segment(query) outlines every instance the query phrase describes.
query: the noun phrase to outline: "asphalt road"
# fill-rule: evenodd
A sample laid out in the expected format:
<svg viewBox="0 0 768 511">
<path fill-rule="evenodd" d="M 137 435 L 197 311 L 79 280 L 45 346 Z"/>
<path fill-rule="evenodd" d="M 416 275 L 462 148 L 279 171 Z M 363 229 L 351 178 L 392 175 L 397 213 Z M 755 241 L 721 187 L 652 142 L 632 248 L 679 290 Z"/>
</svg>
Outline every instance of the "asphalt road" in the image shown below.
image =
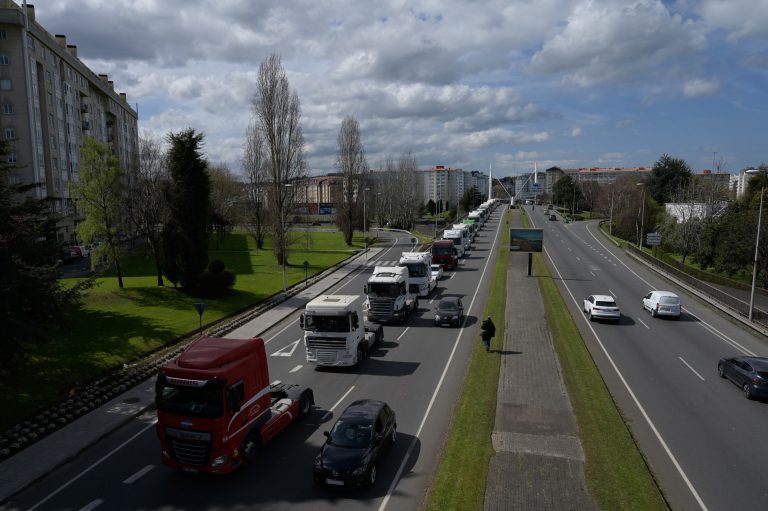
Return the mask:
<svg viewBox="0 0 768 511">
<path fill-rule="evenodd" d="M 765 338 L 741 328 L 713 308 L 699 301 L 628 257 L 600 234 L 596 222 L 563 223 L 548 220 L 543 211 L 527 209 L 535 227 L 544 228 L 545 257 L 554 268 L 553 275 L 610 390 L 629 422 L 636 438 L 672 509 L 679 510 L 707 509 L 712 510 L 765 508 L 768 496 L 763 465 L 768 456 L 768 437 L 765 433 L 768 416 L 768 402 L 747 401 L 735 385 L 718 377 L 716 370 L 718 360 L 724 356 L 749 355 L 768 356 Z M 652 289 L 670 290 L 682 297 L 684 312 L 679 321 L 651 317 L 641 306 L 641 298 Z M 619 324 L 589 322 L 582 311 L 584 298 L 591 294 L 612 294 L 624 313 Z"/>
<path fill-rule="evenodd" d="M 316 408 L 306 421 L 292 425 L 268 445 L 255 462 L 228 476 L 216 477 L 178 472 L 162 466 L 151 414 L 142 415 L 77 458 L 13 498 L 6 509 L 108 510 L 247 509 L 274 510 L 386 509 L 397 510 L 419 509 L 430 485 L 474 342 L 478 342 L 479 323 L 496 252 L 491 248 L 498 243 L 502 208 L 498 208 L 478 237 L 474 248 L 456 271 L 447 273 L 431 296 L 420 300 L 420 310 L 403 325 L 385 325 L 383 345 L 357 368 L 322 370 L 307 365 L 298 322 L 298 311 L 263 335 L 270 358 L 270 378 L 310 386 L 315 392 Z M 335 417 L 351 402 L 362 397 L 386 400 L 397 413 L 398 439 L 378 467 L 379 477 L 373 488 L 356 491 L 317 488 L 312 481 L 312 461 Z M 394 265 L 402 251 L 412 250 L 411 237 L 396 235 L 358 272 L 328 292 L 338 294 L 360 294 L 374 265 Z M 462 329 L 434 328 L 433 315 L 440 296 L 462 295 L 468 316 Z"/>
</svg>

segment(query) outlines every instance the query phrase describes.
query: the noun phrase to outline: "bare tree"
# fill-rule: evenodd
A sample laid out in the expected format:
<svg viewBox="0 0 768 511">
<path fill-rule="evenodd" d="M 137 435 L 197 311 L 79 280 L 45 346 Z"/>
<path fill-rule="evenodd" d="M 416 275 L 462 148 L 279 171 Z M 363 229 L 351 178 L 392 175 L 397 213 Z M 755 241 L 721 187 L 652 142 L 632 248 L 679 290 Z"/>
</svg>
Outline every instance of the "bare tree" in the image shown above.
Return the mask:
<svg viewBox="0 0 768 511">
<path fill-rule="evenodd" d="M 234 225 L 238 222 L 237 213 L 237 208 L 240 192 L 240 184 L 235 176 L 225 164 L 218 164 L 220 165 L 210 166 L 208 171 L 210 179 L 211 185 L 210 201 L 211 205 L 211 223 L 219 239 L 223 237 L 226 232 L 228 226 Z"/>
<path fill-rule="evenodd" d="M 244 154 L 242 162 L 242 167 L 247 179 L 247 191 L 246 208 L 248 219 L 248 228 L 255 240 L 258 249 L 263 249 L 266 229 L 267 217 L 265 205 L 265 188 L 269 178 L 269 172 L 263 139 L 260 130 L 252 123 L 247 129 Z"/>
<path fill-rule="evenodd" d="M 147 133 L 142 133 L 139 137 L 139 158 L 136 174 L 130 182 L 129 194 L 131 199 L 127 202 L 126 212 L 132 226 L 139 235 L 144 238 L 155 262 L 158 286 L 163 286 L 163 269 L 162 228 L 168 217 L 169 211 L 163 188 L 168 181 L 168 174 L 165 155 L 162 145 L 162 140 Z"/>
<path fill-rule="evenodd" d="M 416 159 L 411 154 L 404 154 L 396 161 L 392 158 L 388 158 L 384 169 L 392 175 L 388 192 L 390 196 L 391 204 L 390 221 L 401 228 L 408 229 L 413 225 L 422 204 L 421 182 L 417 173 L 418 167 Z"/>
<path fill-rule="evenodd" d="M 278 55 L 272 54 L 260 65 L 257 80 L 257 87 L 252 104 L 257 123 L 257 127 L 265 141 L 268 159 L 269 178 L 271 193 L 267 194 L 269 201 L 269 208 L 272 212 L 272 231 L 275 242 L 274 252 L 279 263 L 287 264 L 287 247 L 286 238 L 288 227 L 289 211 L 293 203 L 294 192 L 292 182 L 306 175 L 306 165 L 303 152 L 303 136 L 300 124 L 300 103 L 296 92 L 291 92 L 289 82 Z"/>
<path fill-rule="evenodd" d="M 358 202 L 363 196 L 367 184 L 365 179 L 368 168 L 360 133 L 359 125 L 355 117 L 347 116 L 343 121 L 337 139 L 338 149 L 336 161 L 336 166 L 342 175 L 343 191 L 344 196 L 337 215 L 337 222 L 344 236 L 347 245 L 351 245 L 353 232 L 355 225 L 355 212 L 360 210 Z"/>
</svg>

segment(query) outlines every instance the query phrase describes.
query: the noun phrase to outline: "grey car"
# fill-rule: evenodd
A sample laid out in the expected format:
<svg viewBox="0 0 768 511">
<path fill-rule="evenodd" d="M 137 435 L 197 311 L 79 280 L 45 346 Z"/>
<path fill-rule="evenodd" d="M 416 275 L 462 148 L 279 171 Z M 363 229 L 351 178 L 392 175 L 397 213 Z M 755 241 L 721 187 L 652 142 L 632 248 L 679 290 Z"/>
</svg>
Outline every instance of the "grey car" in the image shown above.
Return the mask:
<svg viewBox="0 0 768 511">
<path fill-rule="evenodd" d="M 458 326 L 462 323 L 464 315 L 464 310 L 462 302 L 459 297 L 447 297 L 442 299 L 439 303 L 436 311 L 434 320 L 435 324 L 439 326 L 447 323 L 450 326 Z"/>
</svg>

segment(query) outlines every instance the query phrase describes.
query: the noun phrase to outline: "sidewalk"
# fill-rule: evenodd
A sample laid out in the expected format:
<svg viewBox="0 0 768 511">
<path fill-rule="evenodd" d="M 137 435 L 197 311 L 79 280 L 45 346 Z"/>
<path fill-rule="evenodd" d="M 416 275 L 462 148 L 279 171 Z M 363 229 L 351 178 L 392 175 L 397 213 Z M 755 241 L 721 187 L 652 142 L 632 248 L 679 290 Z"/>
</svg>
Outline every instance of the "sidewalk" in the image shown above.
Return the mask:
<svg viewBox="0 0 768 511">
<path fill-rule="evenodd" d="M 564 386 L 561 371 L 544 314 L 544 308 L 536 277 L 527 277 L 528 254 L 509 253 L 505 328 L 498 388 L 495 425 L 492 440 L 496 453 L 490 461 L 484 507 L 485 511 L 516 509 L 535 510 L 591 510 L 598 508 L 586 491 L 583 471 L 584 457 L 572 408 Z M 519 210 L 512 210 L 512 227 L 522 227 Z"/>
<path fill-rule="evenodd" d="M 89 447 L 125 424 L 154 404 L 155 384 L 154 378 L 150 378 L 94 410 L 86 414 L 0 463 L 0 505 L 9 498 L 70 460 Z M 366 266 L 367 258 L 361 252 L 328 275 L 239 327 L 227 333 L 225 337 L 237 338 L 258 336 L 296 311 L 303 308 L 306 303 L 316 296 L 322 294 L 352 273 Z M 380 249 L 369 249 L 368 258 L 373 257 Z"/>
</svg>

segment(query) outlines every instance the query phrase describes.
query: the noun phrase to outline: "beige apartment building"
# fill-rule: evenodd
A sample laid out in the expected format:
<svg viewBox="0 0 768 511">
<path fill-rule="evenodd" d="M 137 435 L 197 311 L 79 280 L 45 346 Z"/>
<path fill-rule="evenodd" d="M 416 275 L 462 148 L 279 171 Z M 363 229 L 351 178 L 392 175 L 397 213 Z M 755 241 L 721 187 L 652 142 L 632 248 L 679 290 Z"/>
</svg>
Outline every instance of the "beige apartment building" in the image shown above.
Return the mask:
<svg viewBox="0 0 768 511">
<path fill-rule="evenodd" d="M 115 92 L 113 82 L 105 75 L 97 75 L 78 59 L 76 45 L 67 44 L 65 35 L 52 35 L 36 22 L 34 6 L 27 4 L 24 8 L 9 0 L 0 0 L 0 136 L 12 143 L 7 162 L 14 166 L 7 178 L 11 184 L 34 184 L 28 195 L 48 201 L 51 211 L 61 219 L 57 224 L 57 238 L 62 243 L 74 243 L 77 217 L 69 192 L 69 183 L 79 180 L 79 150 L 86 136 L 109 143 L 123 168 L 130 174 L 136 168 L 138 151 L 137 112 L 129 105 L 125 94 Z"/>
</svg>

